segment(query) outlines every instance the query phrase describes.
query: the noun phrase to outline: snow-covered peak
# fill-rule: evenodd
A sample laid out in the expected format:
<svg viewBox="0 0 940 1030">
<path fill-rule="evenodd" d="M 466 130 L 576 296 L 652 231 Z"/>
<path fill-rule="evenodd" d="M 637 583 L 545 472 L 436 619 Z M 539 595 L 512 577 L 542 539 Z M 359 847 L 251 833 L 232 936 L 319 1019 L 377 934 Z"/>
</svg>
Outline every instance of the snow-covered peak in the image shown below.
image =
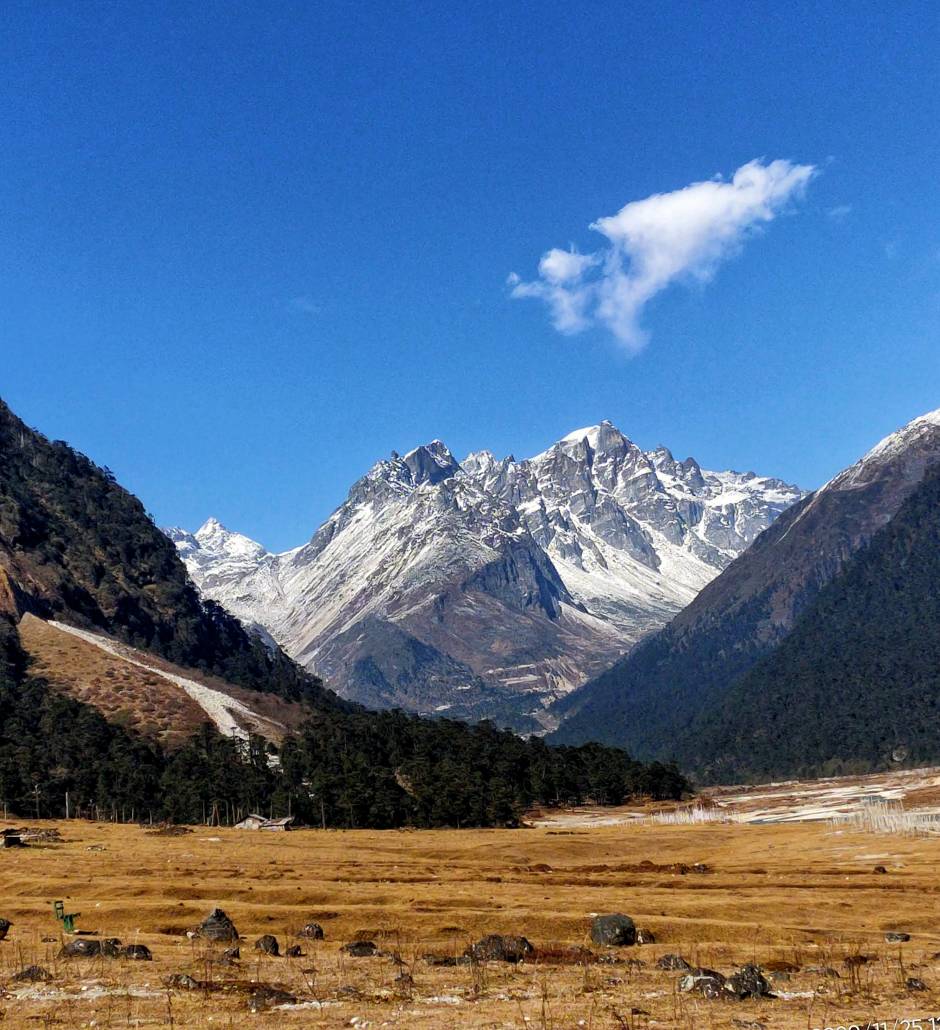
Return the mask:
<svg viewBox="0 0 940 1030">
<path fill-rule="evenodd" d="M 846 469 L 824 486 L 821 490 L 836 489 L 849 489 L 864 485 L 879 476 L 882 469 L 888 464 L 907 455 L 918 464 L 922 463 L 922 453 L 926 448 L 940 460 L 940 408 L 916 418 L 881 440 L 853 465 Z"/>
<path fill-rule="evenodd" d="M 940 409 L 936 409 L 914 419 L 900 429 L 888 435 L 877 444 L 860 459 L 860 463 L 887 457 L 908 447 L 913 441 L 940 426 Z"/>
<path fill-rule="evenodd" d="M 666 447 L 646 453 L 607 420 L 569 433 L 541 454 L 522 460 L 477 450 L 459 463 L 440 439 L 379 461 L 353 485 L 347 497 L 305 545 L 282 555 L 270 555 L 258 544 L 210 519 L 197 533 L 170 532 L 202 594 L 219 601 L 246 623 L 263 625 L 290 654 L 360 700 L 399 699 L 420 681 L 429 693 L 424 705 L 452 704 L 476 677 L 501 696 L 508 691 L 525 712 L 571 689 L 676 613 L 790 503 L 802 496 L 798 488 L 750 474 L 704 471 L 692 457 L 678 462 Z M 415 640 L 415 652 L 400 651 L 401 632 Z M 433 654 L 434 674 L 416 672 Z"/>
<path fill-rule="evenodd" d="M 486 449 L 469 453 L 460 463 L 463 470 L 469 475 L 473 476 L 481 474 L 486 474 L 496 467 L 497 460 L 492 452 Z"/>
<path fill-rule="evenodd" d="M 264 557 L 268 552 L 261 544 L 242 534 L 228 530 L 221 522 L 212 516 L 191 536 L 202 551 L 209 553 L 215 557 L 256 560 Z"/>
<path fill-rule="evenodd" d="M 545 451 L 530 460 L 534 462 L 560 453 L 571 456 L 578 457 L 583 454 L 618 454 L 636 447 L 610 420 L 602 420 L 599 424 L 575 430 L 567 434 Z"/>
</svg>

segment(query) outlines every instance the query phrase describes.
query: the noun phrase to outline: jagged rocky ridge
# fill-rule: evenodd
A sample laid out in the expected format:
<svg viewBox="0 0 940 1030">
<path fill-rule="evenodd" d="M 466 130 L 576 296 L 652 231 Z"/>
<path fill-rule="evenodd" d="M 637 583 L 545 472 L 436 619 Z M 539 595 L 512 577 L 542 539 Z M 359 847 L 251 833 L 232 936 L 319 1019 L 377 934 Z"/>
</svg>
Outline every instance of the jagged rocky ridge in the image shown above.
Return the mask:
<svg viewBox="0 0 940 1030">
<path fill-rule="evenodd" d="M 459 463 L 440 440 L 379 462 L 352 487 L 347 499 L 305 545 L 278 555 L 211 519 L 194 534 L 174 528 L 168 531 L 203 595 L 218 601 L 245 624 L 267 634 L 302 664 L 325 677 L 342 695 L 369 705 L 470 718 L 488 717 L 527 732 L 554 725 L 546 707 L 582 684 L 683 607 L 802 494 L 796 487 L 751 473 L 707 472 L 692 459 L 677 462 L 666 448 L 643 452 L 608 421 L 570 434 L 535 458 L 519 461 L 478 451 Z"/>
<path fill-rule="evenodd" d="M 867 747 L 857 749 L 859 760 L 875 768 L 878 756 L 917 739 L 920 758 L 926 753 L 921 728 L 898 729 L 922 703 L 924 677 L 909 677 L 922 688 L 916 702 L 898 688 L 885 692 L 881 716 L 864 716 L 880 706 L 872 701 L 900 669 L 916 666 L 912 658 L 928 641 L 913 618 L 898 623 L 896 604 L 919 607 L 922 621 L 926 601 L 912 606 L 918 572 L 908 555 L 889 572 L 887 560 L 879 559 L 880 576 L 892 582 L 876 584 L 869 568 L 875 538 L 883 552 L 929 554 L 929 529 L 921 516 L 915 541 L 910 512 L 904 527 L 894 525 L 905 505 L 930 485 L 940 466 L 940 410 L 918 418 L 883 440 L 857 462 L 788 511 L 667 626 L 559 706 L 560 729 L 550 738 L 561 744 L 593 739 L 625 746 L 640 756 L 670 756 L 707 779 L 830 771 L 829 759 L 850 760 L 860 726 L 871 736 Z M 849 630 L 880 622 L 896 626 L 893 642 L 878 645 L 876 658 Z M 846 667 L 836 674 L 831 655 L 839 653 Z M 846 589 L 849 575 L 862 586 Z"/>
</svg>

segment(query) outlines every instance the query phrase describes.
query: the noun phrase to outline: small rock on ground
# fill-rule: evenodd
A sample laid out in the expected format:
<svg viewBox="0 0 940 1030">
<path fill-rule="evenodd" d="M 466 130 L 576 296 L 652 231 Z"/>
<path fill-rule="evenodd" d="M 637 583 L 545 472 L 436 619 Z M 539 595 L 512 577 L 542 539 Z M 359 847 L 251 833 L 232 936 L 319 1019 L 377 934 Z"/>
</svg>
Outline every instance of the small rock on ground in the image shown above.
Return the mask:
<svg viewBox="0 0 940 1030">
<path fill-rule="evenodd" d="M 126 945 L 122 948 L 120 953 L 123 958 L 134 961 L 152 961 L 153 957 L 151 951 L 146 945 L 136 943 Z"/>
<path fill-rule="evenodd" d="M 508 935 L 490 934 L 471 945 L 465 950 L 465 955 L 472 960 L 477 962 L 498 961 L 513 963 L 522 962 L 532 954 L 534 950 L 532 945 L 525 937 L 517 935 Z"/>
<path fill-rule="evenodd" d="M 43 967 L 36 965 L 30 965 L 13 975 L 11 979 L 15 982 L 48 982 L 53 979 L 52 974 Z"/>
<path fill-rule="evenodd" d="M 295 935 L 299 938 L 306 939 L 324 939 L 324 932 L 321 925 L 316 922 L 309 922 Z"/>
<path fill-rule="evenodd" d="M 276 937 L 270 934 L 265 934 L 256 941 L 254 945 L 255 950 L 267 955 L 274 957 L 278 957 L 280 953 L 278 943 Z"/>
<path fill-rule="evenodd" d="M 634 921 L 628 916 L 619 913 L 598 916 L 593 919 L 590 932 L 591 940 L 596 944 L 604 946 L 629 946 L 635 944 L 637 939 L 637 931 Z"/>
<path fill-rule="evenodd" d="M 656 966 L 659 969 L 673 971 L 689 971 L 693 968 L 685 959 L 678 955 L 674 954 L 666 954 L 657 961 Z"/>
<path fill-rule="evenodd" d="M 92 958 L 101 955 L 102 951 L 102 946 L 100 941 L 80 938 L 65 943 L 59 953 L 59 958 L 73 958 L 77 957 Z"/>
</svg>

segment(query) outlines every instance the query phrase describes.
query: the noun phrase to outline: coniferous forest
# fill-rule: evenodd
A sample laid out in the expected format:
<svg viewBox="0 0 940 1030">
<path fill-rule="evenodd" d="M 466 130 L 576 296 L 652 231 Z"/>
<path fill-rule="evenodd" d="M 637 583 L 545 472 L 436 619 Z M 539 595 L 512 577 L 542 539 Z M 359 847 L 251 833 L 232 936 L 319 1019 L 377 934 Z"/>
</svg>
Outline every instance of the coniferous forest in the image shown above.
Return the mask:
<svg viewBox="0 0 940 1030">
<path fill-rule="evenodd" d="M 621 749 L 600 746 L 550 747 L 538 738 L 526 740 L 485 722 L 473 726 L 449 720 L 428 720 L 396 712 L 373 712 L 344 701 L 279 651 L 262 644 L 219 606 L 200 599 L 170 541 L 154 525 L 139 501 L 117 484 L 111 474 L 61 442 L 51 442 L 22 423 L 0 401 L 0 801 L 10 813 L 48 817 L 79 813 L 103 818 L 201 821 L 212 815 L 226 822 L 250 810 L 294 815 L 300 822 L 329 827 L 464 826 L 513 825 L 527 806 L 583 803 L 616 804 L 641 793 L 658 799 L 679 797 L 689 786 L 674 766 L 636 763 Z M 223 737 L 209 723 L 183 747 L 166 753 L 156 744 L 106 720 L 96 709 L 58 693 L 32 671 L 17 634 L 17 619 L 26 611 L 106 632 L 128 644 L 254 690 L 269 691 L 308 705 L 309 717 L 299 732 L 284 741 L 277 756 L 261 738 L 246 742 Z"/>
</svg>

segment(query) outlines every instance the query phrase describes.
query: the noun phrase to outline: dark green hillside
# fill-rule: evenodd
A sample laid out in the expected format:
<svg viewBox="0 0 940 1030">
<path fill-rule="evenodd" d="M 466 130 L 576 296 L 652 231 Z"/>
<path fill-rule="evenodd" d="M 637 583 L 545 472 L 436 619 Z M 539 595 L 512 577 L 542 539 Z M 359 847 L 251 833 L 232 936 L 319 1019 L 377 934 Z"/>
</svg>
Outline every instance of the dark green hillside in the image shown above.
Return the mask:
<svg viewBox="0 0 940 1030">
<path fill-rule="evenodd" d="M 293 700 L 304 699 L 335 708 L 344 703 L 280 652 L 270 650 L 217 605 L 201 602 L 172 543 L 154 526 L 139 500 L 118 485 L 110 474 L 62 442 L 52 442 L 24 425 L 0 400 L 0 604 L 16 616 L 27 610 L 43 617 L 101 629 L 136 647 L 153 651 L 178 664 L 202 669 L 252 689 L 274 692 Z"/>
<path fill-rule="evenodd" d="M 898 761 L 908 765 L 940 761 L 940 469 L 935 469 L 893 518 L 804 611 L 787 640 L 739 680 L 717 709 L 705 713 L 693 731 L 702 773 L 710 779 L 763 779 L 779 775 L 822 775 L 883 769 Z"/>
<path fill-rule="evenodd" d="M 275 648 L 268 649 L 219 606 L 201 602 L 173 545 L 152 523 L 139 501 L 117 484 L 111 475 L 61 442 L 52 443 L 23 424 L 0 401 L 0 802 L 16 815 L 61 816 L 69 812 L 113 818 L 166 818 L 196 822 L 216 808 L 226 820 L 250 810 L 287 812 L 315 825 L 376 827 L 511 824 L 530 803 L 617 803 L 640 791 L 658 797 L 678 797 L 688 786 L 673 767 L 639 765 L 620 750 L 598 747 L 550 749 L 540 740 L 525 741 L 492 725 L 423 720 L 396 712 L 373 713 L 342 700 Z M 181 665 L 202 669 L 249 688 L 306 702 L 310 715 L 300 734 L 283 744 L 280 764 L 272 763 L 266 742 L 229 740 L 207 725 L 185 746 L 167 755 L 151 742 L 109 722 L 94 708 L 60 695 L 32 671 L 18 638 L 18 618 L 25 612 L 99 629 Z"/>
<path fill-rule="evenodd" d="M 760 692 L 741 694 L 735 687 L 757 663 L 776 653 L 801 619 L 808 620 L 821 593 L 898 513 L 940 464 L 940 426 L 934 417 L 923 417 L 910 423 L 815 493 L 786 511 L 660 632 L 642 642 L 606 672 L 560 701 L 555 710 L 567 717 L 549 741 L 574 744 L 592 739 L 627 748 L 641 759 L 674 758 L 686 769 L 714 769 L 716 742 L 702 736 L 705 719 L 715 732 L 733 733 L 739 719 L 760 718 Z M 842 708 L 827 712 L 827 726 L 834 731 L 843 719 L 846 740 L 856 740 L 861 711 L 847 702 Z M 748 744 L 722 737 L 722 776 L 744 766 Z M 788 740 L 785 720 L 780 721 L 781 760 L 773 769 L 791 774 L 800 753 L 799 736 Z M 856 687 L 877 693 L 879 680 L 874 676 Z M 847 749 L 829 752 L 824 758 L 853 753 Z M 893 577 L 908 575 L 908 566 L 899 566 Z M 863 594 L 858 599 L 860 614 L 868 610 Z M 738 701 L 734 705 L 727 699 L 733 690 Z M 818 748 L 811 761 L 824 760 Z"/>
</svg>

